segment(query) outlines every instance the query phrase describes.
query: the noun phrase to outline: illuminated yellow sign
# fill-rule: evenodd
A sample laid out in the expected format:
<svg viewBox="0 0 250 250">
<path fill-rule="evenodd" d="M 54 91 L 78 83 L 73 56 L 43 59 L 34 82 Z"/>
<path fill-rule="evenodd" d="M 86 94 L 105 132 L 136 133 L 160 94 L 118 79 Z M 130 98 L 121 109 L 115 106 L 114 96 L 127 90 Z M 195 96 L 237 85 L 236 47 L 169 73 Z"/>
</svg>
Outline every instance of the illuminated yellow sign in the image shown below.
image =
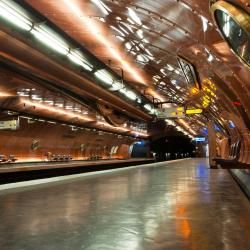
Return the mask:
<svg viewBox="0 0 250 250">
<path fill-rule="evenodd" d="M 158 118 L 181 118 L 185 117 L 185 111 L 183 107 L 174 107 L 172 108 L 167 108 L 159 109 L 158 111 L 158 115 L 157 113 Z"/>
<path fill-rule="evenodd" d="M 198 114 L 200 114 L 204 111 L 201 109 L 187 109 L 186 112 L 187 115 Z"/>
<path fill-rule="evenodd" d="M 202 86 L 203 84 L 202 89 L 204 94 L 201 101 L 202 101 L 202 104 L 203 108 L 207 108 L 211 103 L 213 100 L 217 98 L 215 92 L 217 89 L 215 85 L 211 80 L 207 79 L 205 79 L 204 81 L 203 79 Z"/>
<path fill-rule="evenodd" d="M 199 93 L 199 89 L 195 87 L 191 89 L 191 93 L 194 95 L 197 95 Z"/>
</svg>

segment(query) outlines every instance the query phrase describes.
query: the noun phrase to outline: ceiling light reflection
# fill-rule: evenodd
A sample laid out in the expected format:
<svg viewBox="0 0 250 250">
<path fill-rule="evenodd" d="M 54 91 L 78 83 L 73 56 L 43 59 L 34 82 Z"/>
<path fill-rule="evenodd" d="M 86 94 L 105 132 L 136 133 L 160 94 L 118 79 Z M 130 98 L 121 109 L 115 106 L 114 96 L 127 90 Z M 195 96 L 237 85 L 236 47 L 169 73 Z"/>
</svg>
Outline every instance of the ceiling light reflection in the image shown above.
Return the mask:
<svg viewBox="0 0 250 250">
<path fill-rule="evenodd" d="M 65 115 L 71 118 L 76 118 L 83 121 L 93 121 L 93 119 L 88 118 L 85 116 L 79 114 L 75 114 L 74 112 L 67 111 L 63 109 L 57 108 L 52 107 L 38 102 L 32 101 L 26 99 L 22 99 L 21 101 L 26 104 L 42 109 L 44 109 L 48 111 L 53 112 L 60 115 Z"/>
<path fill-rule="evenodd" d="M 65 4 L 71 9 L 78 18 L 82 21 L 83 25 L 88 27 L 94 37 L 105 46 L 112 56 L 120 62 L 123 68 L 127 70 L 133 77 L 135 80 L 141 83 L 145 83 L 144 79 L 139 75 L 137 71 L 133 69 L 131 65 L 124 60 L 122 55 L 115 49 L 111 46 L 113 46 L 111 42 L 103 35 L 100 28 L 94 22 L 94 21 L 87 17 L 81 9 L 71 0 L 64 0 Z"/>
</svg>

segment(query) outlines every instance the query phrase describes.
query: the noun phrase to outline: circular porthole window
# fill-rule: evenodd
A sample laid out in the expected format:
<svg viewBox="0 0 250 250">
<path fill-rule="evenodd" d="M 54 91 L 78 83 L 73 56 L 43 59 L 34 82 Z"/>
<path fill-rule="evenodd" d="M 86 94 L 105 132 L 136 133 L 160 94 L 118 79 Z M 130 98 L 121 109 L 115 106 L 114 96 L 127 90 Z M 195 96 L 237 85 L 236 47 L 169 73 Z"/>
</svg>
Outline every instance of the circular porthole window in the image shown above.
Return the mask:
<svg viewBox="0 0 250 250">
<path fill-rule="evenodd" d="M 230 3 L 225 1 L 218 1 L 213 4 L 211 8 L 213 15 L 215 21 L 223 38 L 226 40 L 230 47 L 237 56 L 250 68 L 250 16 L 245 10 Z"/>
</svg>

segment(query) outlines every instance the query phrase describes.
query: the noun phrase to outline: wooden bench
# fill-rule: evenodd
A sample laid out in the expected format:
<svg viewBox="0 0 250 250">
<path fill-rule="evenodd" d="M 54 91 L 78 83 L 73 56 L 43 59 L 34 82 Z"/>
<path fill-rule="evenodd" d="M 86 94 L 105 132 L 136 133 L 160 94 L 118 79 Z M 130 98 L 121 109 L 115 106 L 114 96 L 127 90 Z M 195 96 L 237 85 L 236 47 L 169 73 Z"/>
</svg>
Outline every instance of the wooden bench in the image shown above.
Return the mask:
<svg viewBox="0 0 250 250">
<path fill-rule="evenodd" d="M 17 157 L 16 159 L 15 155 L 9 155 L 9 157 L 7 161 L 11 163 L 13 163 L 17 161 Z"/>
<path fill-rule="evenodd" d="M 240 155 L 240 151 L 241 143 L 239 139 L 238 141 L 232 144 L 229 151 L 229 157 L 227 158 L 216 157 L 212 159 L 216 162 L 216 165 L 220 165 L 222 167 L 226 167 L 228 168 L 235 167 L 240 164 L 239 159 Z"/>
<path fill-rule="evenodd" d="M 0 155 L 0 163 L 4 163 L 7 162 L 8 159 L 7 158 L 5 155 Z"/>
<path fill-rule="evenodd" d="M 232 144 L 229 151 L 229 156 L 228 158 L 224 158 L 216 157 L 212 159 L 216 162 L 216 165 L 220 165 L 223 168 L 248 168 L 250 167 L 249 164 L 247 164 L 240 162 L 239 161 L 241 146 L 241 142 L 239 139 L 238 141 Z"/>
</svg>

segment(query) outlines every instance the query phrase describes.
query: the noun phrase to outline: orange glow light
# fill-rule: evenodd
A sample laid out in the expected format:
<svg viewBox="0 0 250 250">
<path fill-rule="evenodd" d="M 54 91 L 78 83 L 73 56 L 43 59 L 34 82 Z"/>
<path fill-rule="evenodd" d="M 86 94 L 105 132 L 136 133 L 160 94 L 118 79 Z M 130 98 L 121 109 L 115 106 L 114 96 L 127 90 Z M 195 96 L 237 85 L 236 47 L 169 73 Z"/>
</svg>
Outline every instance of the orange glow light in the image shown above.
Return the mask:
<svg viewBox="0 0 250 250">
<path fill-rule="evenodd" d="M 14 96 L 9 93 L 0 91 L 0 98 L 3 97 L 7 97 Z"/>
</svg>

